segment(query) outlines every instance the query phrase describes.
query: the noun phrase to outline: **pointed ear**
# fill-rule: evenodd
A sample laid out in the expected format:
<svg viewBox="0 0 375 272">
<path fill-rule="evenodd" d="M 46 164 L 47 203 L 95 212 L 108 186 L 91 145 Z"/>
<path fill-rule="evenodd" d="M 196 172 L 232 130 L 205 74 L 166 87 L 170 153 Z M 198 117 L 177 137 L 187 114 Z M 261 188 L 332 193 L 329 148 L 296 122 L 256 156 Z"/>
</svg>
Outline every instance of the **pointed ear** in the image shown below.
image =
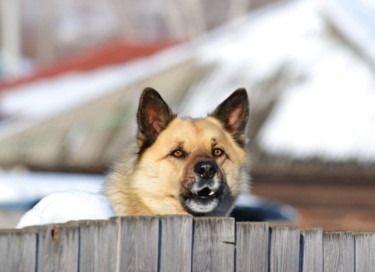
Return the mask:
<svg viewBox="0 0 375 272">
<path fill-rule="evenodd" d="M 138 129 L 137 142 L 140 150 L 144 149 L 152 145 L 161 131 L 165 129 L 170 122 L 176 117 L 166 103 L 162 98 L 158 92 L 151 88 L 146 88 L 141 95 L 137 115 Z"/>
<path fill-rule="evenodd" d="M 209 115 L 219 120 L 223 125 L 226 130 L 232 135 L 236 142 L 243 147 L 246 141 L 246 137 L 245 133 L 249 117 L 249 102 L 247 93 L 245 89 L 237 89 L 224 101 Z"/>
</svg>

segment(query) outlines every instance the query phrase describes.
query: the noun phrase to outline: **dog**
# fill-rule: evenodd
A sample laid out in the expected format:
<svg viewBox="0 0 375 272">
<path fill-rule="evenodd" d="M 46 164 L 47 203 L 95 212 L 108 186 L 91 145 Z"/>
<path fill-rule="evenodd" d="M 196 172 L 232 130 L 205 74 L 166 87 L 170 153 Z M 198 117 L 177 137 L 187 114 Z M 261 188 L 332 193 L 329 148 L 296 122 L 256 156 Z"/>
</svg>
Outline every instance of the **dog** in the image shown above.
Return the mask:
<svg viewBox="0 0 375 272">
<path fill-rule="evenodd" d="M 247 153 L 244 148 L 247 140 L 246 129 L 249 117 L 249 103 L 246 89 L 237 89 L 211 113 L 206 118 L 198 119 L 187 117 L 183 118 L 177 117 L 156 90 L 147 87 L 141 95 L 137 114 L 138 129 L 135 146 L 125 151 L 110 173 L 104 186 L 103 193 L 110 201 L 117 216 L 138 215 L 156 215 L 189 214 L 196 216 L 227 216 L 233 208 L 237 195 L 249 191 L 249 162 Z"/>
</svg>

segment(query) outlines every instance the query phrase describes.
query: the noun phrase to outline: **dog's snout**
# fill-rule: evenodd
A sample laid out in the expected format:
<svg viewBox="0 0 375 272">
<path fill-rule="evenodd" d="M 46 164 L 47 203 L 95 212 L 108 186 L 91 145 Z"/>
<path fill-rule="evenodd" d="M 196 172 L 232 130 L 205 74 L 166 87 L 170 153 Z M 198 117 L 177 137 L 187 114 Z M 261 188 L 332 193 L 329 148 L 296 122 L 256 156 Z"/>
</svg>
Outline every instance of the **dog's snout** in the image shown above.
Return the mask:
<svg viewBox="0 0 375 272">
<path fill-rule="evenodd" d="M 216 164 L 216 163 L 208 161 L 203 161 L 198 163 L 197 163 L 194 168 L 195 173 L 201 178 L 204 179 L 212 179 L 215 175 L 217 172 L 218 168 Z"/>
<path fill-rule="evenodd" d="M 195 181 L 193 182 L 191 187 L 190 192 L 200 199 L 216 198 L 222 194 L 220 189 L 222 185 L 221 174 L 219 167 L 215 162 L 209 161 L 198 161 L 194 166 L 194 170 L 196 177 Z"/>
</svg>

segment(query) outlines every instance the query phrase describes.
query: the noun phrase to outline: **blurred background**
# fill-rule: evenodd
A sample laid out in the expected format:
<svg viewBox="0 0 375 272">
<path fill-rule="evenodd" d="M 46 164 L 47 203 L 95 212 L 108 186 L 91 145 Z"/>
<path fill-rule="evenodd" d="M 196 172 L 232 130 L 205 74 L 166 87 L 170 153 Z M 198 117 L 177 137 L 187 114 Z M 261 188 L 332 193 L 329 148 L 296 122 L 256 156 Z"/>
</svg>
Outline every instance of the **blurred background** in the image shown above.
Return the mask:
<svg viewBox="0 0 375 272">
<path fill-rule="evenodd" d="M 252 165 L 252 192 L 257 198 L 248 202 L 249 206 L 272 207 L 290 223 L 303 227 L 322 227 L 327 230 L 375 231 L 375 3 L 370 0 L 339 0 L 324 1 L 302 0 L 285 1 L 275 0 L 151 0 L 0 0 L 0 228 L 14 227 L 22 214 L 46 194 L 56 191 L 75 189 L 98 192 L 110 165 L 135 136 L 135 114 L 140 93 L 146 85 L 157 89 L 176 112 L 195 117 L 205 115 L 237 88 L 244 87 L 249 91 L 251 106 L 250 138 L 249 147 Z"/>
</svg>

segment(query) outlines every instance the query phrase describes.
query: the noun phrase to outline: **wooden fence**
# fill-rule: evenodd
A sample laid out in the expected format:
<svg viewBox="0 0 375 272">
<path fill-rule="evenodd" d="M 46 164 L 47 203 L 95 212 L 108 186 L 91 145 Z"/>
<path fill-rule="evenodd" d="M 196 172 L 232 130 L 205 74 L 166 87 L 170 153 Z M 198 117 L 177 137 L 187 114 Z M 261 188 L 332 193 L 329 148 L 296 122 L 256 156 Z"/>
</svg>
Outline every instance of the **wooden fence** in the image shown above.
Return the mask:
<svg viewBox="0 0 375 272">
<path fill-rule="evenodd" d="M 320 229 L 300 229 L 296 227 L 269 226 L 267 223 L 235 222 L 233 218 L 194 218 L 190 216 L 164 216 L 160 217 L 120 217 L 109 220 L 72 222 L 65 224 L 32 227 L 19 230 L 0 230 L 0 271 L 133 271 L 169 271 L 173 272 L 196 271 L 221 271 L 290 272 L 347 271 L 366 272 L 375 271 L 375 233 L 325 232 Z"/>
</svg>

